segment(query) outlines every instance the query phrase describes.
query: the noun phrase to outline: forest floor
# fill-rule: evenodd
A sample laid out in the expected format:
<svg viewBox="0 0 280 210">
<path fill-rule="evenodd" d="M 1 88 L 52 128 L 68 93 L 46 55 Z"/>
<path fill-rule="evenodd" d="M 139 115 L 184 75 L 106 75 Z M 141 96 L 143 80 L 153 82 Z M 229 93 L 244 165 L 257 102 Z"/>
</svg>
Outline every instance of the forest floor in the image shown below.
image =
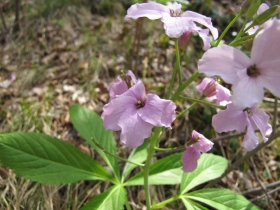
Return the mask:
<svg viewBox="0 0 280 210">
<path fill-rule="evenodd" d="M 151 21 L 147 19 L 133 20 L 124 20 L 127 5 L 117 2 L 106 5 L 96 5 L 92 3 L 88 6 L 78 1 L 64 1 L 60 4 L 47 5 L 33 4 L 31 0 L 21 1 L 18 23 L 15 21 L 16 13 L 15 5 L 7 0 L 0 3 L 1 14 L 0 35 L 0 133 L 17 132 L 30 132 L 43 133 L 60 138 L 76 146 L 86 153 L 91 154 L 90 148 L 74 129 L 69 117 L 69 107 L 74 104 L 81 104 L 101 114 L 103 105 L 107 103 L 109 98 L 107 90 L 109 85 L 122 71 L 133 70 L 137 77 L 141 78 L 149 92 L 153 92 L 163 96 L 172 74 L 175 58 L 174 41 L 166 36 L 160 20 Z M 46 209 L 50 210 L 71 209 L 78 209 L 91 198 L 101 192 L 104 186 L 99 182 L 91 182 L 87 181 L 59 186 L 36 183 L 19 177 L 6 167 L 1 165 L 0 172 L 0 209 Z M 242 194 L 262 209 L 270 209 L 280 207 L 280 169 L 280 137 L 255 154 L 232 171 L 215 186 L 228 188 Z M 242 136 L 237 136 L 234 132 L 220 136 L 213 129 L 211 125 L 211 119 L 216 110 L 202 105 L 198 105 L 179 120 L 175 121 L 173 128 L 168 134 L 169 138 L 164 139 L 160 144 L 164 147 L 182 146 L 191 135 L 191 131 L 195 129 L 215 142 L 213 153 L 218 154 L 228 159 L 229 163 L 233 163 L 247 153 L 241 149 Z M 233 4 L 229 0 L 218 3 L 214 1 L 206 1 L 202 4 L 198 1 L 190 1 L 189 9 L 212 17 L 213 23 L 221 32 L 239 10 L 240 1 Z M 202 42 L 197 36 L 193 36 L 187 50 L 181 54 L 183 79 L 187 78 L 197 70 L 197 61 L 202 55 Z M 142 187 L 132 187 L 129 199 L 134 209 L 142 209 L 144 204 Z M 268 114 L 273 115 L 275 100 L 268 94 L 266 99 L 262 106 Z M 194 82 L 184 94 L 190 97 L 198 98 L 195 88 L 203 77 Z M 225 44 L 229 41 L 242 24 L 238 22 L 225 38 Z M 127 156 L 128 151 L 119 143 L 121 156 Z M 158 187 L 159 194 L 165 199 L 166 188 Z M 178 104 L 179 111 L 191 103 Z M 174 209 L 170 206 L 164 209 Z M 267 186 L 266 190 L 263 185 Z"/>
</svg>

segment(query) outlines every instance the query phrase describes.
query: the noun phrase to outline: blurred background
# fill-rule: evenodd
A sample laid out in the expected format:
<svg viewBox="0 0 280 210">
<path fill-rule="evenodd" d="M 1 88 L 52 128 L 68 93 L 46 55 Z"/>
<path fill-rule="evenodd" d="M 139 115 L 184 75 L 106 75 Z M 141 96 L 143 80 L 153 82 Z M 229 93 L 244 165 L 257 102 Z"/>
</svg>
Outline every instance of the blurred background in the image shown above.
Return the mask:
<svg viewBox="0 0 280 210">
<path fill-rule="evenodd" d="M 110 83 L 123 71 L 131 70 L 145 83 L 147 91 L 164 96 L 171 77 L 175 61 L 174 40 L 165 35 L 162 22 L 158 20 L 152 21 L 146 18 L 135 20 L 124 20 L 128 8 L 135 3 L 141 3 L 146 1 L 112 0 L 0 0 L 0 132 L 40 132 L 60 138 L 73 144 L 89 155 L 98 160 L 96 155 L 74 129 L 69 119 L 69 107 L 73 104 L 81 104 L 101 114 L 103 105 L 109 100 L 107 89 Z M 7 167 L 0 165 L 0 209 L 40 209 L 55 210 L 78 209 L 91 198 L 111 186 L 97 181 L 88 181 L 59 186 L 35 183 L 17 176 Z M 280 140 L 276 138 L 274 142 L 253 156 L 252 161 L 247 161 L 224 177 L 216 186 L 228 188 L 242 194 L 263 209 L 280 206 L 279 185 L 279 168 Z M 218 136 L 211 126 L 211 119 L 216 110 L 199 104 L 180 119 L 175 121 L 172 130 L 168 131 L 161 142 L 162 147 L 183 146 L 194 128 L 216 143 L 212 152 L 225 157 L 232 163 L 246 153 L 240 147 L 242 136 L 233 134 Z M 213 24 L 221 33 L 238 12 L 243 1 L 180 0 L 184 10 L 191 10 L 212 18 Z M 181 52 L 183 79 L 187 79 L 197 68 L 197 62 L 204 52 L 202 40 L 194 33 L 187 50 Z M 131 187 L 128 195 L 132 209 L 142 209 L 144 204 L 144 193 L 142 187 Z M 155 200 L 162 200 L 172 195 L 173 186 L 156 186 Z M 243 22 L 242 17 L 229 31 L 223 41 L 228 44 L 236 35 Z M 274 97 L 268 93 L 262 106 L 268 114 L 273 115 Z M 200 98 L 194 87 L 199 84 L 202 77 L 190 85 L 185 93 L 189 97 Z M 130 151 L 119 144 L 117 135 L 120 156 L 127 157 Z M 175 203 L 164 209 L 185 209 L 181 204 Z M 269 193 L 261 188 L 261 182 L 273 186 L 267 191 L 274 191 Z M 192 103 L 179 103 L 177 111 L 183 110 Z M 280 4 L 278 1 L 266 1 L 270 6 Z M 158 153 L 157 157 L 162 157 L 167 154 Z M 164 3 L 168 1 L 162 0 L 157 2 Z"/>
</svg>

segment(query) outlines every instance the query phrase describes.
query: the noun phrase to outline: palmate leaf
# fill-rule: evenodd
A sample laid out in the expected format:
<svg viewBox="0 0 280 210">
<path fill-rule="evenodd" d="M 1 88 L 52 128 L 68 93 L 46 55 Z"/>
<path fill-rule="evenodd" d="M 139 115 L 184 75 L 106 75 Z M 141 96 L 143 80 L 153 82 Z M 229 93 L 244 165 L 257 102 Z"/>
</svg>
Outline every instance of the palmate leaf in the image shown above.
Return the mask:
<svg viewBox="0 0 280 210">
<path fill-rule="evenodd" d="M 230 210 L 258 210 L 258 208 L 245 198 L 237 193 L 227 189 L 210 188 L 208 189 L 204 189 L 185 194 L 181 196 L 187 199 L 190 199 L 204 203 L 207 205 L 219 210 L 223 209 Z"/>
<path fill-rule="evenodd" d="M 217 178 L 223 174 L 227 166 L 228 162 L 225 158 L 213 154 L 209 154 L 205 153 L 204 154 L 203 153 L 198 161 L 198 166 L 193 172 L 185 173 L 183 174 L 180 189 L 180 193 L 183 194 L 198 185 L 213 179 Z"/>
<path fill-rule="evenodd" d="M 172 155 L 171 155 L 161 159 L 156 162 L 152 165 L 151 165 L 149 173 L 149 184 L 152 185 L 176 184 L 180 183 L 183 171 L 182 170 L 182 163 L 181 159 L 182 155 L 181 153 L 177 153 Z M 129 186 L 130 185 L 143 185 L 144 183 L 144 175 L 143 171 L 141 171 L 126 182 L 125 185 Z"/>
<path fill-rule="evenodd" d="M 109 189 L 101 194 L 98 195 L 94 197 L 83 207 L 79 210 L 120 210 L 124 209 L 124 205 L 126 201 L 126 191 L 123 186 L 118 185 L 114 185 Z"/>
<path fill-rule="evenodd" d="M 116 178 L 120 179 L 120 173 L 118 163 L 116 158 L 110 155 L 104 153 L 101 149 L 96 146 L 92 140 L 92 138 L 101 145 L 104 149 L 112 154 L 117 155 L 117 152 L 115 140 L 113 136 L 112 131 L 108 130 L 105 130 L 104 125 L 103 127 L 103 122 L 99 115 L 87 108 L 79 105 L 73 105 L 70 109 L 70 118 L 75 128 L 86 141 L 96 150 L 113 172 Z"/>
<path fill-rule="evenodd" d="M 78 149 L 68 143 L 47 135 L 32 133 L 11 133 L 9 134 L 0 134 L 0 162 L 14 170 L 15 173 L 24 177 L 24 178 L 43 183 L 58 184 L 71 183 L 83 180 L 111 180 L 113 179 L 109 173 L 100 165 Z"/>
</svg>

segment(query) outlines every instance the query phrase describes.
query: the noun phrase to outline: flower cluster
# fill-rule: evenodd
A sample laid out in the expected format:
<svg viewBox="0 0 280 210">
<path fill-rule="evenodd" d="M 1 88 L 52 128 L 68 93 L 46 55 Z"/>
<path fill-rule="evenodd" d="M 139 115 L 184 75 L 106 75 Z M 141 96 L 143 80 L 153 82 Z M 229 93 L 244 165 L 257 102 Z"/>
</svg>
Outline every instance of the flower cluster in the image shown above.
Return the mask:
<svg viewBox="0 0 280 210">
<path fill-rule="evenodd" d="M 203 50 L 207 50 L 198 63 L 198 72 L 203 73 L 208 77 L 219 76 L 224 82 L 231 84 L 233 93 L 212 78 L 206 78 L 196 87 L 198 92 L 202 93 L 208 101 L 215 101 L 216 105 L 226 106 L 226 110 L 220 110 L 212 119 L 212 124 L 215 130 L 220 133 L 236 130 L 240 132 L 246 131 L 242 145 L 245 150 L 249 151 L 254 149 L 259 143 L 259 139 L 255 132 L 256 126 L 260 131 L 265 142 L 273 130 L 269 122 L 269 116 L 256 105 L 262 101 L 265 87 L 273 94 L 280 97 L 280 73 L 278 69 L 280 65 L 280 41 L 278 37 L 280 33 L 280 20 L 274 19 L 268 16 L 265 23 L 257 22 L 262 25 L 256 26 L 255 22 L 250 22 L 246 25 L 244 33 L 246 32 L 254 38 L 250 57 L 239 49 L 228 45 L 211 48 L 209 32 L 216 40 L 218 36 L 218 30 L 213 26 L 210 18 L 191 11 L 181 12 L 181 5 L 175 2 L 164 5 L 153 2 L 148 3 L 134 4 L 128 9 L 126 19 L 133 18 L 146 17 L 152 20 L 159 19 L 163 22 L 165 31 L 169 37 L 178 39 L 179 47 L 184 48 L 186 47 L 192 33 L 197 32 L 204 42 Z M 175 112 L 176 106 L 173 101 L 161 99 L 156 94 L 146 94 L 145 87 L 141 80 L 136 79 L 133 72 L 129 71 L 126 75 L 117 78 L 109 88 L 110 102 L 104 106 L 102 117 L 105 128 L 121 132 L 120 140 L 127 146 L 134 148 L 142 144 L 145 138 L 150 137 L 153 126 L 163 126 L 169 128 L 176 117 Z M 191 139 L 186 144 L 186 149 L 183 154 L 182 159 L 184 172 L 194 171 L 201 153 L 209 151 L 212 147 L 213 143 L 197 132 L 193 130 Z M 261 4 L 257 16 L 270 8 L 265 4 Z"/>
<path fill-rule="evenodd" d="M 120 138 L 122 143 L 128 147 L 135 148 L 142 144 L 145 138 L 150 137 L 153 126 L 163 126 L 170 128 L 173 121 L 175 120 L 176 116 L 175 112 L 176 106 L 173 101 L 161 99 L 156 94 L 146 94 L 145 87 L 141 80 L 137 80 L 132 72 L 130 71 L 125 75 L 124 79 L 120 78 L 114 81 L 109 88 L 110 102 L 103 107 L 102 118 L 104 122 L 104 128 L 122 132 Z"/>
<path fill-rule="evenodd" d="M 187 39 L 193 32 L 197 32 L 202 39 L 204 43 L 203 49 L 206 50 L 210 48 L 210 44 L 209 29 L 214 39 L 217 39 L 218 35 L 218 30 L 212 25 L 211 18 L 202 15 L 191 11 L 182 12 L 181 9 L 182 6 L 176 2 L 170 3 L 166 6 L 158 3 L 152 2 L 148 2 L 150 3 L 135 4 L 130 7 L 127 12 L 126 19 L 131 18 L 136 19 L 140 17 L 146 17 L 152 20 L 156 19 L 160 19 L 164 23 L 164 27 L 166 34 L 170 37 L 175 38 L 179 38 L 179 43 L 181 43 L 181 47 L 185 47 Z M 204 29 L 195 24 L 198 23 L 208 28 Z"/>
<path fill-rule="evenodd" d="M 210 77 L 213 76 L 220 76 L 226 82 L 232 85 L 233 94 L 231 97 L 231 104 L 227 105 L 226 110 L 221 111 L 213 117 L 212 124 L 215 130 L 220 133 L 234 130 L 243 131 L 247 128 L 246 134 L 242 145 L 245 150 L 249 151 L 254 149 L 258 145 L 259 140 L 255 133 L 255 127 L 259 129 L 263 137 L 264 141 L 268 141 L 266 135 L 270 135 L 272 131 L 271 125 L 268 124 L 269 116 L 263 111 L 256 106 L 263 100 L 264 94 L 264 88 L 266 88 L 277 97 L 280 97 L 280 70 L 279 72 L 280 61 L 279 57 L 280 53 L 280 41 L 279 37 L 280 31 L 280 21 L 276 19 L 270 19 L 254 39 L 250 57 L 237 48 L 225 45 L 210 49 L 206 51 L 198 63 L 198 71 L 205 74 Z M 261 5 L 260 12 L 268 8 L 264 5 Z"/>
</svg>

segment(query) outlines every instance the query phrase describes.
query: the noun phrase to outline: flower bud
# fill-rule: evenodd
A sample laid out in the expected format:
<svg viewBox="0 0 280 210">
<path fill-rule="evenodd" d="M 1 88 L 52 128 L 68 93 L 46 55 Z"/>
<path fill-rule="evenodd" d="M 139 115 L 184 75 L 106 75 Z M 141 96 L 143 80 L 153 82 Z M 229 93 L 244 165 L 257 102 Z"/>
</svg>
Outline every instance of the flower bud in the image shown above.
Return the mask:
<svg viewBox="0 0 280 210">
<path fill-rule="evenodd" d="M 261 25 L 262 24 L 280 12 L 280 6 L 275 5 L 275 6 L 272 7 L 266 10 L 254 18 L 253 22 L 253 26 L 257 25 Z"/>
<path fill-rule="evenodd" d="M 252 19 L 252 17 L 256 14 L 259 7 L 261 3 L 260 0 L 245 0 L 241 6 L 241 12 L 246 12 L 246 20 L 248 20 Z"/>
</svg>

